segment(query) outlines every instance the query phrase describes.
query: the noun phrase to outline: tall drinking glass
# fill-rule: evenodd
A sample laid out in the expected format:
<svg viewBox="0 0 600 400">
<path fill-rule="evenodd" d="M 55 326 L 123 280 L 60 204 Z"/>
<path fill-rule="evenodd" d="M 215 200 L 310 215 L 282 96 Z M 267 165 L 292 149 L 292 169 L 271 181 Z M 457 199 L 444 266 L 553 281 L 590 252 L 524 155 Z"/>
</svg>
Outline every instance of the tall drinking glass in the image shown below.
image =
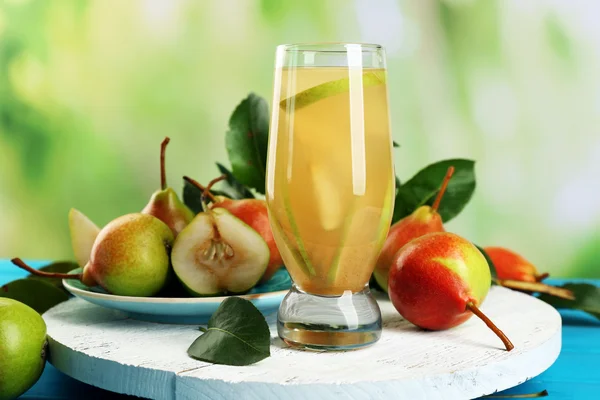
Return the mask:
<svg viewBox="0 0 600 400">
<path fill-rule="evenodd" d="M 278 315 L 278 335 L 291 346 L 313 349 L 338 350 L 362 347 L 378 340 L 381 332 L 381 316 L 379 308 L 369 290 L 368 283 L 389 228 L 392 215 L 395 186 L 389 118 L 384 49 L 380 45 L 335 43 L 282 45 L 277 48 L 267 171 L 267 204 L 275 240 L 294 283 L 292 288 L 281 304 Z"/>
</svg>

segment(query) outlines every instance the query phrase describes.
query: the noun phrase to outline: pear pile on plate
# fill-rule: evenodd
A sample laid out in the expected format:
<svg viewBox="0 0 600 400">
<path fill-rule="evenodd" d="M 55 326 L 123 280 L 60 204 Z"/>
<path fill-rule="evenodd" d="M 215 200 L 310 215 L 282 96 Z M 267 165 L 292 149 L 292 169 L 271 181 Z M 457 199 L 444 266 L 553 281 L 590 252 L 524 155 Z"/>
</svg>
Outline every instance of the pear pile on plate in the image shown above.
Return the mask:
<svg viewBox="0 0 600 400">
<path fill-rule="evenodd" d="M 215 178 L 206 188 L 189 178 L 185 178 L 203 189 L 202 201 L 203 211 L 196 215 L 181 201 L 173 189 L 167 186 L 164 167 L 165 151 L 170 138 L 165 138 L 161 146 L 161 189 L 155 192 L 141 212 L 120 216 L 101 229 L 82 213 L 74 209 L 69 212 L 69 224 L 73 249 L 77 262 L 83 269 L 80 274 L 64 274 L 54 277 L 79 279 L 84 284 L 91 287 L 99 285 L 112 294 L 126 296 L 151 296 L 160 295 L 170 287 L 183 285 L 192 296 L 208 296 L 245 293 L 260 282 L 267 281 L 282 265 L 281 257 L 275 245 L 268 218 L 265 200 L 252 199 L 234 200 L 211 194 L 210 187 L 226 177 Z M 26 265 L 19 259 L 14 259 L 15 264 L 34 273 L 40 274 Z"/>
</svg>

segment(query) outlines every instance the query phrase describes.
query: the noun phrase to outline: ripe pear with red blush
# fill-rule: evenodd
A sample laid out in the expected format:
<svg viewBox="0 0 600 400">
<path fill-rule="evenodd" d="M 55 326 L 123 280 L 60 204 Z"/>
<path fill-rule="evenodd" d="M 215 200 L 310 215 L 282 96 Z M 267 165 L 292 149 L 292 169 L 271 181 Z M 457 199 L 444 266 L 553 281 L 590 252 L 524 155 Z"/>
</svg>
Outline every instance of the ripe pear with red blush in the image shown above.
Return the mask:
<svg viewBox="0 0 600 400">
<path fill-rule="evenodd" d="M 545 293 L 557 297 L 569 300 L 575 300 L 575 296 L 573 292 L 568 289 L 545 284 L 540 282 L 550 274 L 546 273 L 540 274 L 533 264 L 520 255 L 508 249 L 500 247 L 487 247 L 483 249 L 489 257 L 495 268 L 497 276 L 495 282 L 499 285 L 512 289 L 532 293 Z"/>
<path fill-rule="evenodd" d="M 152 196 L 149 202 L 141 212 L 155 217 L 164 222 L 171 230 L 175 237 L 191 222 L 194 217 L 194 213 L 180 200 L 178 196 L 172 188 L 167 186 L 165 166 L 165 156 L 166 148 L 171 139 L 166 137 L 161 144 L 160 162 L 161 182 L 161 189 L 156 191 Z"/>
<path fill-rule="evenodd" d="M 547 277 L 548 273 L 540 274 L 535 266 L 530 262 L 520 255 L 508 249 L 501 247 L 486 247 L 484 249 L 492 261 L 495 267 L 498 279 L 507 279 L 528 282 L 539 282 Z"/>
<path fill-rule="evenodd" d="M 419 207 L 410 215 L 405 217 L 392 225 L 376 264 L 373 274 L 378 285 L 387 292 L 389 271 L 396 252 L 406 244 L 416 238 L 432 232 L 441 232 L 445 231 L 442 219 L 438 211 L 438 209 L 449 182 L 454 172 L 454 167 L 450 166 L 448 169 L 435 200 L 432 206 L 424 205 Z"/>
<path fill-rule="evenodd" d="M 491 275 L 488 263 L 483 255 L 472 243 L 457 235 L 446 232 L 438 232 L 425 235 L 411 241 L 397 252 L 390 270 L 388 293 L 394 306 L 405 319 L 422 328 L 430 330 L 442 330 L 452 328 L 465 322 L 474 314 L 484 321 L 489 328 L 504 342 L 507 352 L 515 348 L 510 341 L 479 308 L 487 295 L 491 284 Z"/>
<path fill-rule="evenodd" d="M 135 213 L 122 216 L 110 222 L 98 233 L 91 251 L 90 258 L 82 273 L 74 274 L 51 273 L 33 269 L 18 258 L 12 260 L 13 264 L 37 276 L 64 279 L 76 279 L 91 287 L 98 285 L 102 286 L 108 292 L 116 295 L 145 297 L 154 295 L 161 290 L 166 283 L 170 272 L 170 264 L 169 255 L 174 239 L 173 235 L 168 226 L 158 219 L 150 215 L 139 213 Z"/>
</svg>

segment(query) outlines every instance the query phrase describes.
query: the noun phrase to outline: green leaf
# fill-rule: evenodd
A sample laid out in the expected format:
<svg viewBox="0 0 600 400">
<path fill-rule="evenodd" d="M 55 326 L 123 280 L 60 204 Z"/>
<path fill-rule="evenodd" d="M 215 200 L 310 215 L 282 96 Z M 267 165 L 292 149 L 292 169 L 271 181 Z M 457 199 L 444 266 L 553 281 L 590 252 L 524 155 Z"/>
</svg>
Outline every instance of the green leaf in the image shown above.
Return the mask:
<svg viewBox="0 0 600 400">
<path fill-rule="evenodd" d="M 398 176 L 396 174 L 395 179 L 395 194 L 397 197 L 398 191 L 399 191 L 401 186 L 401 182 Z"/>
<path fill-rule="evenodd" d="M 395 141 L 393 141 L 393 147 L 395 148 L 399 148 L 401 147 L 400 144 Z"/>
<path fill-rule="evenodd" d="M 202 191 L 197 187 L 184 179 L 183 196 L 183 201 L 186 206 L 195 213 L 197 214 L 204 211 L 201 203 Z M 210 191 L 213 195 L 218 196 L 227 196 L 227 193 L 211 189 Z"/>
<path fill-rule="evenodd" d="M 266 167 L 269 123 L 269 111 L 267 101 L 252 93 L 239 104 L 231 116 L 229 123 L 229 130 L 226 134 L 226 146 L 233 173 L 237 180 L 247 186 L 255 189 L 260 193 L 265 194 Z"/>
<path fill-rule="evenodd" d="M 600 319 L 600 287 L 589 284 L 579 283 L 569 283 L 560 287 L 574 292 L 575 300 L 569 300 L 560 298 L 546 294 L 541 294 L 539 298 L 549 304 L 557 308 L 576 309 L 588 312 L 589 313 Z"/>
<path fill-rule="evenodd" d="M 400 187 L 396 196 L 392 224 L 406 216 L 411 214 L 414 210 L 423 205 L 432 205 L 439 190 L 448 168 L 454 165 L 455 171 L 449 183 L 438 210 L 444 222 L 449 221 L 461 212 L 470 199 L 475 189 L 474 161 L 463 159 L 450 159 L 431 164 L 420 171 L 412 178 Z"/>
<path fill-rule="evenodd" d="M 55 262 L 44 267 L 40 268 L 41 271 L 53 273 L 68 273 L 80 267 L 76 262 L 66 261 L 61 262 Z M 49 278 L 32 275 L 31 274 L 27 276 L 27 279 L 41 280 L 42 281 L 50 284 L 66 292 L 62 283 L 62 279 L 58 278 Z"/>
<path fill-rule="evenodd" d="M 221 182 L 221 191 L 225 193 L 229 197 L 233 199 L 239 199 L 254 198 L 254 196 L 250 190 L 245 186 L 238 181 L 229 170 L 220 163 L 216 163 L 217 166 L 220 172 L 226 176 L 226 180 Z"/>
<path fill-rule="evenodd" d="M 489 266 L 492 280 L 492 284 L 495 285 L 495 281 L 497 278 L 497 274 L 495 266 L 492 260 L 487 253 L 483 248 L 477 245 L 475 245 L 477 248 L 482 254 L 486 260 Z"/>
<path fill-rule="evenodd" d="M 212 363 L 240 366 L 253 364 L 270 356 L 270 331 L 264 316 L 250 301 L 237 297 L 231 297 L 224 300 L 208 322 L 208 327 L 204 333 L 194 341 L 188 350 L 188 355 L 193 358 Z"/>
<path fill-rule="evenodd" d="M 0 297 L 10 298 L 21 302 L 29 306 L 41 314 L 56 305 L 69 299 L 69 297 L 66 292 L 58 288 L 52 284 L 38 279 L 20 279 L 8 283 L 0 288 Z"/>
</svg>

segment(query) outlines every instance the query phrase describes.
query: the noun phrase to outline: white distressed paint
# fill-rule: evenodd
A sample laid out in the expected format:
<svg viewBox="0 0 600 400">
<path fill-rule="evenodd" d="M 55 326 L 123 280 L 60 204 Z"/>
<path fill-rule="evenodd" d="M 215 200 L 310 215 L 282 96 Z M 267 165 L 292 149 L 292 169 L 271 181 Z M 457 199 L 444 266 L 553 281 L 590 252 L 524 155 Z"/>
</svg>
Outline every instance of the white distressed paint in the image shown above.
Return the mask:
<svg viewBox="0 0 600 400">
<path fill-rule="evenodd" d="M 494 286 L 482 308 L 515 344 L 515 349 L 509 353 L 503 350 L 502 342 L 475 317 L 456 329 L 440 332 L 423 332 L 402 319 L 387 300 L 380 300 L 384 322 L 382 339 L 373 346 L 361 350 L 335 353 L 321 353 L 297 351 L 286 348 L 277 337 L 273 324 L 275 315 L 270 316 L 273 340 L 271 357 L 252 366 L 234 367 L 209 364 L 190 359 L 186 353 L 187 348 L 200 333 L 195 326 L 165 325 L 127 319 L 124 314 L 89 304 L 79 299 L 73 299 L 50 310 L 44 315 L 50 338 L 50 361 L 61 371 L 81 381 L 112 391 L 157 399 L 312 399 L 386 399 L 407 398 L 448 399 L 473 398 L 514 386 L 541 373 L 553 363 L 561 350 L 561 319 L 556 310 L 533 297 Z"/>
</svg>

